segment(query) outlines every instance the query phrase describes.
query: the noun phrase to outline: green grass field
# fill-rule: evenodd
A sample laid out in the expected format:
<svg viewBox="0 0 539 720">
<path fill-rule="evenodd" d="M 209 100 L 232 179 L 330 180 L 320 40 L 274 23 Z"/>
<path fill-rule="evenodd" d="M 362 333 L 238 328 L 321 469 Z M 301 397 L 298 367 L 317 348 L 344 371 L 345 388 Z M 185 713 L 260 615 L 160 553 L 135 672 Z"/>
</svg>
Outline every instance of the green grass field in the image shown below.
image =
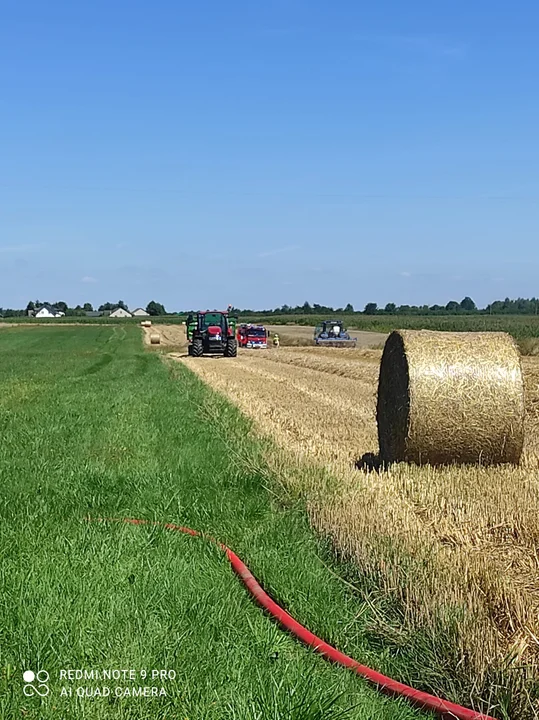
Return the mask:
<svg viewBox="0 0 539 720">
<path fill-rule="evenodd" d="M 427 717 L 401 702 L 384 698 L 351 673 L 327 663 L 279 629 L 251 600 L 219 550 L 206 541 L 151 527 L 88 523 L 84 517 L 138 517 L 184 524 L 211 534 L 235 548 L 270 594 L 310 629 L 358 659 L 405 680 L 415 674 L 404 651 L 392 652 L 368 644 L 364 629 L 377 609 L 350 591 L 328 568 L 329 551 L 311 534 L 301 505 L 280 503 L 266 473 L 258 471 L 261 452 L 255 440 L 247 440 L 248 421 L 181 366 L 167 367 L 157 355 L 143 351 L 138 329 L 127 326 L 16 328 L 0 330 L 0 483 L 1 489 L 0 718 L 20 720 L 132 718 L 278 720 L 349 718 L 402 720 Z M 60 680 L 61 670 L 173 670 L 175 680 L 118 682 Z M 22 671 L 42 669 L 50 673 L 49 697 L 24 697 Z M 163 686 L 167 696 L 152 698 L 114 697 L 114 687 Z M 77 698 L 76 691 L 105 686 L 113 688 L 110 697 Z M 74 696 L 61 696 L 62 686 Z"/>
</svg>

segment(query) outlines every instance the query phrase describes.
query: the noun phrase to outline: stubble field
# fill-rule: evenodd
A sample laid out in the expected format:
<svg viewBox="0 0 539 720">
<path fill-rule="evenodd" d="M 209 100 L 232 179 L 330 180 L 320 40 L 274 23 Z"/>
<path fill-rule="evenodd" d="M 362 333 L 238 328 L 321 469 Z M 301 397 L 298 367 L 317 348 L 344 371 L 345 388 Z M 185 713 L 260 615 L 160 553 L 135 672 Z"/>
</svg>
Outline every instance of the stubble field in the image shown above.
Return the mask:
<svg viewBox="0 0 539 720">
<path fill-rule="evenodd" d="M 397 465 L 383 472 L 376 471 L 377 433 L 375 418 L 376 391 L 381 350 L 302 347 L 283 347 L 266 351 L 241 351 L 235 360 L 206 357 L 193 360 L 181 349 L 171 354 L 211 386 L 228 396 L 254 423 L 257 430 L 277 443 L 281 453 L 266 459 L 280 477 L 285 490 L 303 497 L 313 526 L 332 543 L 350 582 L 359 588 L 371 588 L 386 599 L 387 613 L 371 631 L 393 650 L 407 646 L 421 647 L 425 658 L 422 682 L 435 689 L 459 689 L 457 694 L 483 699 L 483 707 L 497 708 L 502 717 L 537 717 L 537 664 L 539 653 L 539 555 L 539 362 L 534 358 L 523 358 L 527 408 L 525 448 L 521 467 L 451 467 L 443 469 Z"/>
</svg>

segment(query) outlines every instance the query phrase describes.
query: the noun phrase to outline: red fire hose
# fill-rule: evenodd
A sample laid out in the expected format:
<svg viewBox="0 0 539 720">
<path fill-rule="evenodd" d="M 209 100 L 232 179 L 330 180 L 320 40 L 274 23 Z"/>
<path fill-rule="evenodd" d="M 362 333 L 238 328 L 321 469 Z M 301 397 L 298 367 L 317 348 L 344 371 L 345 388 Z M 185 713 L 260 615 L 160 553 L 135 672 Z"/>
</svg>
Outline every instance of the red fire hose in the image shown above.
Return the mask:
<svg viewBox="0 0 539 720">
<path fill-rule="evenodd" d="M 123 522 L 138 525 L 157 525 L 169 530 L 172 530 L 207 539 L 218 545 L 225 553 L 233 568 L 256 601 L 287 630 L 324 657 L 353 671 L 376 686 L 382 692 L 392 696 L 405 698 L 418 708 L 433 712 L 444 720 L 495 720 L 495 718 L 418 690 L 394 680 L 363 665 L 333 647 L 306 629 L 282 608 L 265 592 L 240 558 L 226 546 L 218 541 L 197 531 L 170 523 L 162 523 L 130 518 L 114 519 L 109 518 L 104 521 Z"/>
</svg>

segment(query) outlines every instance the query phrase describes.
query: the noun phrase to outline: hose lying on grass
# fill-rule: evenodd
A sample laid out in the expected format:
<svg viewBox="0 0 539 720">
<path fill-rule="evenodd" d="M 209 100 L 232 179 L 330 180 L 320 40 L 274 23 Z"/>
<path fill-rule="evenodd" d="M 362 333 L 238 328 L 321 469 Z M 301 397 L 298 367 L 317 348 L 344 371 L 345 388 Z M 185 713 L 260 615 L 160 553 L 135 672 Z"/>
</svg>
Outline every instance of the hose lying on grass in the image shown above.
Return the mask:
<svg viewBox="0 0 539 720">
<path fill-rule="evenodd" d="M 382 692 L 391 696 L 405 698 L 416 707 L 434 713 L 443 720 L 495 720 L 495 718 L 418 690 L 394 680 L 363 665 L 341 652 L 312 633 L 298 622 L 273 600 L 263 589 L 240 558 L 227 546 L 211 537 L 189 528 L 169 523 L 130 518 L 99 518 L 98 522 L 122 522 L 135 525 L 154 525 L 206 539 L 218 545 L 224 552 L 232 567 L 255 600 L 284 628 L 324 657 L 353 671 L 360 676 L 374 684 Z M 93 518 L 87 518 L 90 522 Z"/>
</svg>

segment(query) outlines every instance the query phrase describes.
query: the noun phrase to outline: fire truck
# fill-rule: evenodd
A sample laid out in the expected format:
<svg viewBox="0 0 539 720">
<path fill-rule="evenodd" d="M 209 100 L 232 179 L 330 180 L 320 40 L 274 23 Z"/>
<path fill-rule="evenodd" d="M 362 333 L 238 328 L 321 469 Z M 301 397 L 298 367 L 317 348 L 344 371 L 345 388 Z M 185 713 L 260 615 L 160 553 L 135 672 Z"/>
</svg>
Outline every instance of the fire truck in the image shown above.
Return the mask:
<svg viewBox="0 0 539 720">
<path fill-rule="evenodd" d="M 262 325 L 240 324 L 237 329 L 237 337 L 238 345 L 241 347 L 257 349 L 267 349 L 267 333 L 266 328 Z"/>
</svg>

